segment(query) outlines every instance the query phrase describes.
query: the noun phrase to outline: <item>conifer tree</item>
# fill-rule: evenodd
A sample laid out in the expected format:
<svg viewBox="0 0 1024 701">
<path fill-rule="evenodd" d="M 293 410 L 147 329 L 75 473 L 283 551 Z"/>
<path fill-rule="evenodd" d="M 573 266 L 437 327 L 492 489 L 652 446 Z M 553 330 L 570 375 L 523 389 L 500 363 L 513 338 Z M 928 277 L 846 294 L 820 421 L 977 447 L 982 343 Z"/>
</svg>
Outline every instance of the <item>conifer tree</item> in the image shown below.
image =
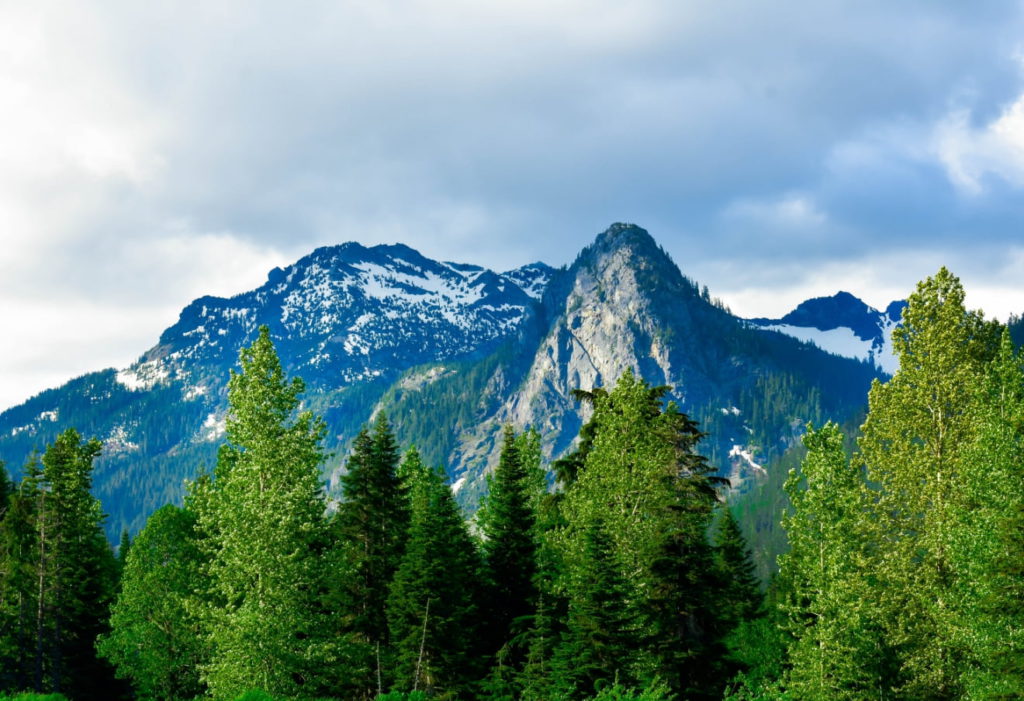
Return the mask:
<svg viewBox="0 0 1024 701">
<path fill-rule="evenodd" d="M 489 489 L 479 520 L 484 539 L 483 550 L 487 585 L 489 590 L 488 620 L 493 649 L 497 650 L 528 630 L 536 603 L 535 581 L 537 546 L 535 538 L 535 515 L 531 507 L 531 491 L 512 427 L 506 426 L 498 465 L 489 480 Z M 508 663 L 515 671 L 521 667 L 523 654 L 516 653 Z"/>
<path fill-rule="evenodd" d="M 324 576 L 320 552 L 324 542 L 324 508 L 319 467 L 324 457 L 321 447 L 325 424 L 307 411 L 295 415 L 304 386 L 298 378 L 287 380 L 269 336 L 269 330 L 263 326 L 257 339 L 240 353 L 241 372 L 232 372 L 228 387 L 227 444 L 221 447 L 214 478 L 205 494 L 195 500 L 199 529 L 205 534 L 199 545 L 208 563 L 204 569 L 210 583 L 203 610 L 209 661 L 201 667 L 202 676 L 214 698 L 231 698 L 253 687 L 278 696 L 312 696 L 317 674 L 330 654 L 320 600 Z"/>
<path fill-rule="evenodd" d="M 341 628 L 362 651 L 363 664 L 374 668 L 360 689 L 349 693 L 370 697 L 380 686 L 387 686 L 389 633 L 386 607 L 389 588 L 400 563 L 407 535 L 409 520 L 409 500 L 402 478 L 398 474 L 398 448 L 386 416 L 380 413 L 371 431 L 364 427 L 355 439 L 342 481 L 344 496 L 332 523 L 333 537 L 340 565 L 332 585 L 341 615 Z"/>
<path fill-rule="evenodd" d="M 755 573 L 755 567 L 749 548 L 731 508 L 726 503 L 718 509 L 720 515 L 718 521 L 713 542 L 716 565 L 723 587 L 718 595 L 718 607 L 722 612 L 722 616 L 732 625 L 751 619 L 757 614 L 763 598 L 760 592 L 760 583 Z"/>
<path fill-rule="evenodd" d="M 476 633 L 480 616 L 478 587 L 479 557 L 449 488 L 439 472 L 423 467 L 407 455 L 403 467 L 418 471 L 412 481 L 412 508 L 408 542 L 400 565 L 390 589 L 388 614 L 395 666 L 395 690 L 422 691 L 442 697 L 469 697 L 480 670 Z"/>
<path fill-rule="evenodd" d="M 24 470 L 24 477 L 9 497 L 8 504 L 0 524 L 0 691 L 12 691 L 42 687 L 41 668 L 38 686 L 35 678 L 37 605 L 40 581 L 36 568 L 38 551 L 36 511 L 40 496 L 41 467 L 34 455 Z"/>
<path fill-rule="evenodd" d="M 637 678 L 646 679 L 661 675 L 676 692 L 693 697 L 713 692 L 722 682 L 707 665 L 720 641 L 721 631 L 713 607 L 714 576 L 711 549 L 706 536 L 716 498 L 718 482 L 694 447 L 702 436 L 695 423 L 670 404 L 662 410 L 661 401 L 668 387 L 651 387 L 628 372 L 621 377 L 612 391 L 589 393 L 594 406 L 588 447 L 561 504 L 565 525 L 553 538 L 558 542 L 566 572 L 562 579 L 571 603 L 578 595 L 579 574 L 585 563 L 583 538 L 587 524 L 601 517 L 612 539 L 614 555 L 631 591 L 643 592 L 636 605 L 642 627 L 643 649 L 639 651 Z"/>
<path fill-rule="evenodd" d="M 102 444 L 96 439 L 85 441 L 75 429 L 69 429 L 59 435 L 42 455 L 43 477 L 49 492 L 45 508 L 45 518 L 49 521 L 50 563 L 50 599 L 38 605 L 47 621 L 41 621 L 48 630 L 49 640 L 43 643 L 49 666 L 48 687 L 74 698 L 111 698 L 120 694 L 120 686 L 115 682 L 112 669 L 97 657 L 94 645 L 98 636 L 106 631 L 109 605 L 116 585 L 116 560 L 102 529 L 104 515 L 96 498 L 91 495 L 93 462 L 102 450 Z"/>
<path fill-rule="evenodd" d="M 639 645 L 633 611 L 629 609 L 627 585 L 614 558 L 612 543 L 601 521 L 597 520 L 583 531 L 584 550 L 578 585 L 569 606 L 566 632 L 555 653 L 552 668 L 556 686 L 567 698 L 589 698 L 603 686 L 618 681 L 628 685 L 633 682 L 633 660 Z"/>
<path fill-rule="evenodd" d="M 140 698 L 168 700 L 192 698 L 202 695 L 198 668 L 205 659 L 204 647 L 198 622 L 187 610 L 187 603 L 199 587 L 200 555 L 195 532 L 195 516 L 191 511 L 167 504 L 151 516 L 128 552 L 124 566 L 121 590 L 112 608 L 110 633 L 100 638 L 98 650 L 117 667 L 118 675 L 129 680 Z"/>
</svg>

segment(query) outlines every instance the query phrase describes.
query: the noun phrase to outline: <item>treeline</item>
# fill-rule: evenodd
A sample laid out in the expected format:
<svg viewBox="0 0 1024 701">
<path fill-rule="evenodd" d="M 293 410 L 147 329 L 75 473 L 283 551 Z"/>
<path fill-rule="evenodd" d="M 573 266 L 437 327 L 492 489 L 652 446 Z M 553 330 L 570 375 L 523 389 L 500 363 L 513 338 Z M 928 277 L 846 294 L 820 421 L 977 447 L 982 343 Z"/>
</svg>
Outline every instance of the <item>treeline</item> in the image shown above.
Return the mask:
<svg viewBox="0 0 1024 701">
<path fill-rule="evenodd" d="M 667 392 L 627 373 L 611 388 L 576 392 L 592 411 L 573 452 L 543 469 L 538 434 L 506 429 L 485 502 L 471 521 L 463 519 L 443 472 L 425 464 L 415 449 L 401 450 L 383 414 L 354 439 L 339 503 L 328 500 L 321 486 L 324 421 L 299 409 L 302 381 L 285 377 L 265 327 L 230 378 L 227 437 L 213 473 L 191 482 L 184 507 L 162 507 L 116 560 L 101 534 L 102 513 L 89 492 L 89 473 L 100 446 L 69 430 L 28 467 L 20 484 L 3 483 L 5 511 L 0 528 L 0 690 L 62 691 L 74 698 L 115 698 L 130 693 L 113 680 L 113 669 L 139 698 L 455 699 L 535 700 L 696 699 L 770 700 L 1024 698 L 1024 362 L 1005 327 L 965 308 L 961 283 L 945 269 L 917 286 L 893 339 L 901 369 L 888 383 L 875 382 L 853 455 L 836 423 L 808 427 L 805 458 L 784 485 L 791 505 L 782 521 L 790 545 L 763 597 L 736 520 L 722 502 L 724 485 L 698 451 L 700 427 L 663 398 Z"/>
<path fill-rule="evenodd" d="M 393 699 L 615 699 L 720 698 L 726 681 L 740 669 L 729 633 L 756 615 L 761 596 L 738 526 L 727 510 L 718 508 L 721 482 L 695 448 L 702 435 L 695 423 L 663 399 L 668 387 L 651 387 L 628 372 L 612 389 L 578 393 L 593 408 L 575 452 L 553 464 L 558 486 L 550 488 L 537 433 L 505 431 L 488 495 L 472 522 L 465 521 L 442 472 L 423 463 L 416 449 L 401 450 L 384 415 L 358 434 L 348 459 L 341 502 L 330 503 L 321 486 L 325 423 L 310 412 L 299 412 L 302 381 L 286 378 L 265 327 L 230 377 L 227 437 L 213 472 L 191 483 L 183 507 L 168 505 L 155 512 L 133 542 L 122 541 L 119 564 L 101 535 L 102 513 L 89 492 L 89 470 L 101 447 L 69 430 L 52 446 L 5 499 L 0 642 L 1 690 L 61 691 L 75 699 L 127 696 L 113 681 L 111 666 L 139 698 L 184 699 L 205 696 L 232 700 L 256 689 L 278 698 Z"/>
</svg>

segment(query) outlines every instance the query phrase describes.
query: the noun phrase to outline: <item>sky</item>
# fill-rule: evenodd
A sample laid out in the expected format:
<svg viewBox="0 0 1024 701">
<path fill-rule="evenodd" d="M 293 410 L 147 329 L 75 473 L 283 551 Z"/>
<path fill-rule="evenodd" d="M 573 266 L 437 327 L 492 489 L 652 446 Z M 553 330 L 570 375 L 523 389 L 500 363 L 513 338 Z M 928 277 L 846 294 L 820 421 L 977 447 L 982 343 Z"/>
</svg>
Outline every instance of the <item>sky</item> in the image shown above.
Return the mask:
<svg viewBox="0 0 1024 701">
<path fill-rule="evenodd" d="M 1006 1 L 760 0 L 514 0 L 307 0 L 297 3 L 0 0 L 0 409 L 89 370 L 127 366 L 150 347 L 189 301 L 204 294 L 231 295 L 260 285 L 271 268 L 288 264 L 318 246 L 353 240 L 366 244 L 404 242 L 430 257 L 508 269 L 537 259 L 561 266 L 614 221 L 634 222 L 649 230 L 684 270 L 742 316 L 780 316 L 804 299 L 846 289 L 880 308 L 944 264 L 962 278 L 971 305 L 1001 318 L 1024 309 L 1024 4 Z"/>
</svg>

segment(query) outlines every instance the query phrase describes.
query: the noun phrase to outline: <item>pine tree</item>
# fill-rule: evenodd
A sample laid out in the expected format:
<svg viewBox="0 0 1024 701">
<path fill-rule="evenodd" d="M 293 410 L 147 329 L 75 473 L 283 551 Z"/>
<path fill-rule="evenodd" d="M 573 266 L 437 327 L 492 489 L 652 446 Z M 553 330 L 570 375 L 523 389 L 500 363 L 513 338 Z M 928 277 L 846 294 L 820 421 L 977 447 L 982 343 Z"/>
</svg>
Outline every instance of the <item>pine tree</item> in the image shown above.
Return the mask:
<svg viewBox="0 0 1024 701">
<path fill-rule="evenodd" d="M 486 581 L 490 594 L 487 616 L 494 652 L 507 645 L 520 646 L 513 640 L 528 630 L 537 603 L 535 582 L 537 547 L 535 536 L 535 515 L 531 507 L 532 500 L 527 472 L 520 457 L 513 428 L 506 426 L 498 465 L 489 480 L 489 489 L 479 520 L 484 539 L 483 548 Z M 523 654 L 516 652 L 508 662 L 514 671 L 521 667 Z"/>
<path fill-rule="evenodd" d="M 202 677 L 215 698 L 232 698 L 254 686 L 273 694 L 292 697 L 313 695 L 318 670 L 331 655 L 320 600 L 324 578 L 320 549 L 324 543 L 324 505 L 319 467 L 324 457 L 321 447 L 325 424 L 309 412 L 295 414 L 304 385 L 297 377 L 288 382 L 269 336 L 269 330 L 263 326 L 257 339 L 240 353 L 241 372 L 232 372 L 228 387 L 227 444 L 221 447 L 214 478 L 205 494 L 195 500 L 199 528 L 204 535 L 199 545 L 205 558 L 209 589 L 203 610 L 209 661 L 201 667 Z"/>
<path fill-rule="evenodd" d="M 883 680 L 880 670 L 880 632 L 868 604 L 877 596 L 868 586 L 866 558 L 870 544 L 865 538 L 868 497 L 860 470 L 848 462 L 843 446 L 843 436 L 837 424 L 830 422 L 816 431 L 811 426 L 802 440 L 808 451 L 800 472 L 791 469 L 785 488 L 794 511 L 783 519 L 791 550 L 779 558 L 784 627 L 791 637 L 788 654 L 787 688 L 796 698 L 812 700 L 879 698 Z"/>
<path fill-rule="evenodd" d="M 889 644 L 900 652 L 901 694 L 926 699 L 958 699 L 970 649 L 964 646 L 956 599 L 960 576 L 953 557 L 955 541 L 959 538 L 956 515 L 970 496 L 964 482 L 965 457 L 977 429 L 977 409 L 987 363 L 994 357 L 998 344 L 998 323 L 985 321 L 981 312 L 967 312 L 960 281 L 945 268 L 919 284 L 903 314 L 903 325 L 893 332 L 894 347 L 900 359 L 900 369 L 888 383 L 874 383 L 869 395 L 869 412 L 858 444 L 871 482 L 879 485 L 870 539 L 880 546 L 872 568 L 880 583 L 878 593 Z"/>
<path fill-rule="evenodd" d="M 569 605 L 566 632 L 554 655 L 552 670 L 559 691 L 570 698 L 589 698 L 603 686 L 617 681 L 632 684 L 632 664 L 639 645 L 633 611 L 629 609 L 627 585 L 614 558 L 612 543 L 600 519 L 585 529 L 583 538 L 585 550 L 575 594 Z"/>
<path fill-rule="evenodd" d="M 188 613 L 186 604 L 199 587 L 201 557 L 196 538 L 194 513 L 168 504 L 156 511 L 148 520 L 127 554 L 123 574 L 121 591 L 112 608 L 110 633 L 100 638 L 98 650 L 117 667 L 119 676 L 130 679 L 137 695 L 142 698 L 168 700 L 192 698 L 202 695 L 198 669 L 206 657 L 198 621 Z"/>
<path fill-rule="evenodd" d="M 441 697 L 467 697 L 480 673 L 476 631 L 480 616 L 478 587 L 479 557 L 449 488 L 439 472 L 411 464 L 407 458 L 404 466 L 420 470 L 413 482 L 411 498 L 412 507 L 408 543 L 390 589 L 388 613 L 395 665 L 395 689 L 402 691 L 422 691 Z"/>
</svg>

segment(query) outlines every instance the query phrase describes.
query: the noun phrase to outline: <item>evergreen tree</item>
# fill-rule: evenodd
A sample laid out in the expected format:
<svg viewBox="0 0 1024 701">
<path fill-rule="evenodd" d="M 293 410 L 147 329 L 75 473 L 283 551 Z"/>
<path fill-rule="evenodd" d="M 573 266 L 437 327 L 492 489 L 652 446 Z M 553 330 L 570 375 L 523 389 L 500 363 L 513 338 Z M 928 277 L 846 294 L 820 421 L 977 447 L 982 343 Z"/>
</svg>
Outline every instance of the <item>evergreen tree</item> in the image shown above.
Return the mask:
<svg viewBox="0 0 1024 701">
<path fill-rule="evenodd" d="M 398 474 L 398 448 L 385 414 L 380 413 L 371 432 L 365 427 L 355 439 L 342 481 L 344 497 L 331 526 L 340 564 L 334 579 L 336 605 L 341 614 L 341 627 L 351 641 L 362 649 L 363 665 L 375 667 L 371 675 L 360 675 L 365 681 L 362 688 L 348 692 L 366 697 L 387 684 L 386 676 L 391 666 L 383 664 L 388 658 L 389 635 L 386 604 L 390 585 L 401 561 L 409 525 L 409 497 Z"/>
<path fill-rule="evenodd" d="M 760 591 L 760 583 L 755 573 L 756 569 L 748 546 L 731 508 L 726 504 L 719 508 L 719 517 L 713 541 L 716 567 L 722 582 L 722 589 L 718 596 L 718 609 L 729 609 L 722 612 L 722 616 L 733 625 L 752 619 L 759 611 L 763 598 Z"/>
<path fill-rule="evenodd" d="M 42 657 L 40 652 L 39 680 L 36 684 L 36 642 L 39 587 L 45 581 L 40 579 L 38 570 L 37 509 L 41 496 L 39 484 L 42 477 L 41 466 L 34 456 L 25 468 L 23 478 L 9 497 L 3 518 L 0 522 L 0 690 L 12 691 L 42 687 Z"/>
<path fill-rule="evenodd" d="M 696 424 L 670 404 L 662 410 L 661 401 L 668 387 L 651 387 L 627 371 L 611 392 L 590 393 L 594 408 L 587 449 L 561 504 L 566 526 L 552 536 L 559 546 L 565 571 L 562 584 L 571 602 L 580 595 L 576 589 L 586 560 L 584 538 L 587 524 L 602 518 L 612 539 L 615 559 L 632 592 L 642 593 L 634 606 L 641 615 L 643 649 L 639 651 L 636 676 L 642 679 L 663 676 L 675 692 L 693 697 L 713 692 L 722 682 L 708 664 L 722 634 L 712 603 L 714 576 L 711 547 L 706 538 L 719 482 L 695 447 L 701 436 Z"/>
<path fill-rule="evenodd" d="M 903 314 L 902 325 L 892 333 L 901 368 L 888 383 L 874 383 L 869 395 L 869 412 L 858 444 L 871 482 L 880 486 L 871 524 L 876 528 L 870 539 L 880 547 L 872 566 L 880 585 L 878 593 L 889 644 L 900 652 L 901 694 L 924 699 L 952 699 L 961 696 L 966 663 L 973 655 L 962 634 L 963 624 L 956 599 L 962 576 L 954 557 L 956 540 L 960 537 L 956 516 L 970 495 L 964 481 L 965 457 L 976 433 L 980 390 L 984 384 L 985 368 L 998 348 L 998 323 L 985 321 L 980 312 L 967 312 L 960 281 L 943 267 L 935 276 L 919 283 Z"/>
<path fill-rule="evenodd" d="M 870 544 L 864 538 L 868 499 L 860 470 L 850 464 L 843 447 L 843 436 L 837 424 L 830 422 L 816 431 L 810 426 L 803 440 L 808 452 L 800 472 L 791 469 L 785 488 L 794 510 L 782 520 L 789 539 L 790 551 L 779 558 L 785 629 L 789 634 L 787 689 L 797 698 L 815 700 L 880 698 L 883 679 L 880 670 L 880 633 L 868 605 L 877 595 L 868 587 L 866 558 Z"/>
<path fill-rule="evenodd" d="M 45 687 L 77 699 L 108 699 L 120 695 L 120 686 L 115 682 L 112 669 L 97 657 L 94 645 L 98 636 L 106 631 L 109 606 L 116 584 L 116 561 L 102 528 L 104 517 L 98 501 L 91 494 L 93 464 L 103 445 L 96 439 L 86 441 L 72 428 L 59 435 L 42 456 L 44 483 L 49 489 L 42 520 L 48 523 L 39 527 L 41 549 L 48 540 L 51 556 L 48 562 L 41 556 L 40 578 L 49 579 L 49 595 L 36 602 L 41 614 L 39 624 L 45 631 L 41 641 L 48 671 Z"/>
<path fill-rule="evenodd" d="M 202 694 L 198 670 L 205 657 L 198 622 L 187 612 L 186 603 L 199 587 L 200 555 L 195 532 L 195 515 L 187 510 L 167 504 L 151 516 L 128 552 L 123 572 L 121 591 L 112 608 L 110 633 L 102 637 L 98 646 L 99 652 L 116 666 L 119 676 L 130 679 L 139 698 L 168 700 L 193 698 Z"/>
<path fill-rule="evenodd" d="M 489 480 L 489 489 L 479 520 L 484 539 L 483 548 L 486 578 L 490 599 L 487 613 L 494 651 L 506 645 L 520 646 L 513 640 L 528 630 L 536 603 L 535 575 L 537 547 L 535 537 L 535 515 L 531 507 L 532 499 L 527 473 L 521 458 L 512 426 L 506 426 L 498 465 Z M 523 654 L 516 653 L 508 663 L 515 671 L 521 667 Z"/>
<path fill-rule="evenodd" d="M 472 698 L 471 685 L 480 675 L 476 633 L 480 615 L 478 589 L 479 558 L 451 492 L 440 473 L 412 463 L 408 457 L 403 466 L 420 471 L 413 481 L 411 521 L 407 546 L 391 587 L 388 602 L 388 615 L 394 652 L 396 691 L 421 691 L 441 697 Z"/>
<path fill-rule="evenodd" d="M 569 605 L 566 633 L 555 653 L 552 669 L 559 691 L 570 698 L 589 698 L 603 686 L 616 682 L 632 684 L 632 663 L 639 645 L 633 611 L 628 606 L 627 585 L 614 558 L 612 542 L 599 519 L 585 529 L 583 538 L 585 551 L 574 596 Z"/>
<path fill-rule="evenodd" d="M 201 551 L 208 562 L 204 571 L 210 582 L 203 610 L 209 660 L 200 671 L 214 698 L 231 698 L 255 686 L 275 695 L 298 697 L 314 695 L 316 677 L 332 654 L 320 605 L 323 583 L 324 508 L 319 467 L 324 457 L 321 446 L 325 425 L 308 411 L 295 415 L 304 386 L 298 378 L 288 381 L 264 325 L 257 339 L 240 353 L 241 372 L 232 372 L 228 387 L 227 444 L 221 447 L 213 481 L 195 498 Z"/>
</svg>

